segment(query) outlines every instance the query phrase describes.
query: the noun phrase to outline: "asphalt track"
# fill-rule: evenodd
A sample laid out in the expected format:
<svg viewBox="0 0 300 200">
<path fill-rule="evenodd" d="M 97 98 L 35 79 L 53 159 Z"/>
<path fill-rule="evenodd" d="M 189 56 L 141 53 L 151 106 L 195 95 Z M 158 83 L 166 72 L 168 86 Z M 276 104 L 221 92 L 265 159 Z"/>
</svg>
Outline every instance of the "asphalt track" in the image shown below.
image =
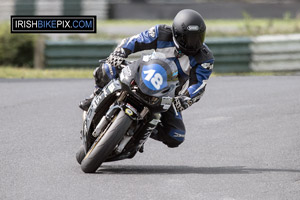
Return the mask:
<svg viewBox="0 0 300 200">
<path fill-rule="evenodd" d="M 84 174 L 75 160 L 75 154 L 80 144 L 79 133 L 81 126 L 81 112 L 77 106 L 78 102 L 93 89 L 93 80 L 0 80 L 0 200 L 8 200 L 37 200 L 118 199 L 173 199 L 220 199 L 224 200 L 243 199 L 300 199 L 300 76 L 271 76 L 269 77 L 212 77 L 209 81 L 204 98 L 183 114 L 187 130 L 186 140 L 179 148 L 171 149 L 156 141 L 150 139 L 146 144 L 144 153 L 139 153 L 134 159 L 104 164 L 96 174 Z"/>
</svg>

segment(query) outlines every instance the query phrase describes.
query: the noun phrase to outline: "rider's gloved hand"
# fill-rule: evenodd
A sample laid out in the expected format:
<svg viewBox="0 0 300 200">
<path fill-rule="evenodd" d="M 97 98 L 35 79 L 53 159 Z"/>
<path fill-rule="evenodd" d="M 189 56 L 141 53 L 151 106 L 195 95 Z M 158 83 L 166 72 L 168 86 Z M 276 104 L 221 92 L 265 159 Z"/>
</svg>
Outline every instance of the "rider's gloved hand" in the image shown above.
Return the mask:
<svg viewBox="0 0 300 200">
<path fill-rule="evenodd" d="M 110 55 L 107 59 L 106 62 L 111 65 L 115 67 L 119 67 L 125 59 L 126 55 L 124 49 L 122 48 L 116 48 Z"/>
<path fill-rule="evenodd" d="M 174 98 L 174 104 L 178 112 L 180 112 L 186 109 L 193 104 L 193 102 L 191 98 L 186 96 L 178 96 Z"/>
</svg>

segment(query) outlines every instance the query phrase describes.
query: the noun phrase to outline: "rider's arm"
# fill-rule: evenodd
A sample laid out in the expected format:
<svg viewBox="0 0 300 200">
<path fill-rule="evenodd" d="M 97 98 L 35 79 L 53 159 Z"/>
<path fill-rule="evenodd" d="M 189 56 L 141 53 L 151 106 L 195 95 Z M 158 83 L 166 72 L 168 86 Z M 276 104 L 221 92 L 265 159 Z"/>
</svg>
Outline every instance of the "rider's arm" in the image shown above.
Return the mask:
<svg viewBox="0 0 300 200">
<path fill-rule="evenodd" d="M 121 48 L 123 49 L 125 54 L 124 55 L 126 59 L 131 53 L 133 53 L 144 50 L 155 49 L 157 48 L 157 41 L 158 37 L 159 25 L 156 25 L 148 30 L 128 38 L 124 39 L 116 49 Z"/>
<path fill-rule="evenodd" d="M 176 106 L 177 111 L 182 111 L 186 109 L 194 103 L 200 100 L 205 91 L 205 86 L 206 88 L 207 81 L 212 72 L 213 64 L 214 60 L 212 59 L 201 64 L 197 64 L 191 69 L 190 74 L 190 85 L 186 91 L 181 95 L 175 98 L 174 102 L 175 108 Z"/>
<path fill-rule="evenodd" d="M 118 66 L 132 53 L 138 52 L 139 51 L 151 49 L 157 49 L 158 32 L 160 25 L 157 25 L 139 34 L 133 36 L 129 38 L 123 39 L 121 43 L 117 47 L 110 55 L 107 59 L 108 63 L 114 66 Z"/>
<path fill-rule="evenodd" d="M 195 66 L 191 69 L 190 76 L 190 85 L 187 90 L 188 92 L 187 97 L 188 95 L 191 99 L 192 97 L 193 102 L 197 102 L 202 96 L 205 90 L 206 85 L 209 78 L 212 72 L 212 71 L 214 60 L 212 59 L 204 62 Z"/>
</svg>

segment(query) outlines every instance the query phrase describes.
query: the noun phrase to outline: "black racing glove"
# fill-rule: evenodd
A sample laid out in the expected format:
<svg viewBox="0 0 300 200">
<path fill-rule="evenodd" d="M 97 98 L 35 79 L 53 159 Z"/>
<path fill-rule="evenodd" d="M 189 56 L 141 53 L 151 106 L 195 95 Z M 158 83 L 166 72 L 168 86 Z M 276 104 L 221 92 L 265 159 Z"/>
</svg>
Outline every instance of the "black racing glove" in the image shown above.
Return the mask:
<svg viewBox="0 0 300 200">
<path fill-rule="evenodd" d="M 125 60 L 126 56 L 125 52 L 123 48 L 119 48 L 119 47 L 115 49 L 110 55 L 107 59 L 106 62 L 111 65 L 115 67 L 119 67 L 122 63 Z"/>
<path fill-rule="evenodd" d="M 191 98 L 186 96 L 178 96 L 174 98 L 174 104 L 176 108 L 177 111 L 180 112 L 186 109 L 193 104 L 193 102 Z"/>
</svg>

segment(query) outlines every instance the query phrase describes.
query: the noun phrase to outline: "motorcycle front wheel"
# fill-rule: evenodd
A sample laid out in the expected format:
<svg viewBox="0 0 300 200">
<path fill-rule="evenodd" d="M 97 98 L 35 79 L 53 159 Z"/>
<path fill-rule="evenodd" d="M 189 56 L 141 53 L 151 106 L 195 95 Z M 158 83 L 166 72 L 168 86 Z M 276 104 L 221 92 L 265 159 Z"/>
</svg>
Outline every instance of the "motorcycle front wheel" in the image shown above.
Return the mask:
<svg viewBox="0 0 300 200">
<path fill-rule="evenodd" d="M 132 120 L 130 117 L 125 114 L 123 110 L 120 110 L 120 111 L 108 129 L 102 134 L 96 140 L 87 153 L 81 163 L 81 169 L 86 173 L 94 173 L 101 165 L 112 152 L 116 146 L 121 140 L 126 133 L 131 124 Z"/>
</svg>

